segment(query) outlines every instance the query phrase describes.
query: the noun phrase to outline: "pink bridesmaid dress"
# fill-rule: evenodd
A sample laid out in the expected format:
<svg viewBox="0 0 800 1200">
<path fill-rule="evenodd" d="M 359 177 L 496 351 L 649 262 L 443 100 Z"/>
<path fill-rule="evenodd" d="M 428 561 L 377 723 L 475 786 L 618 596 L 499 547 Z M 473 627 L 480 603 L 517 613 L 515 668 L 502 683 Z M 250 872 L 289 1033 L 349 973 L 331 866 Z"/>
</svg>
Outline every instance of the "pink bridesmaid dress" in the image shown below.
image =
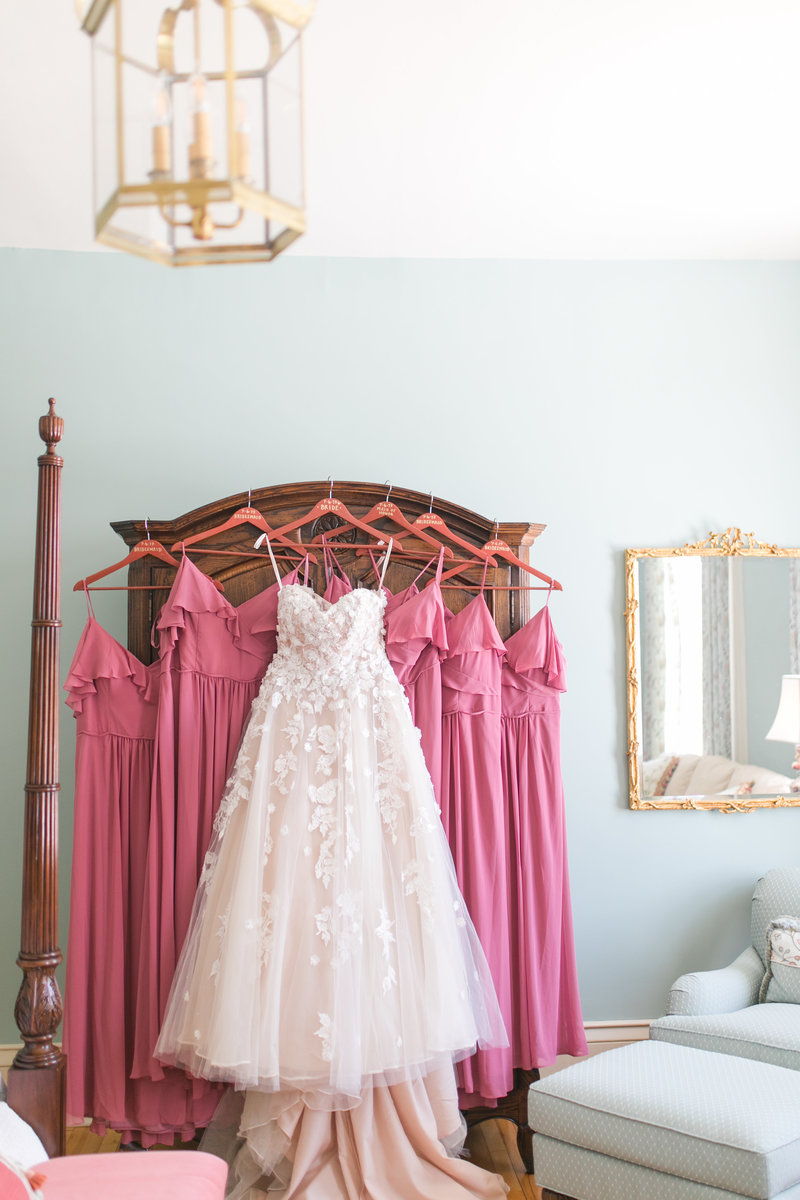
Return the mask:
<svg viewBox="0 0 800 1200">
<path fill-rule="evenodd" d="M 566 690 L 564 657 L 546 606 L 507 641 L 502 677 L 502 762 L 503 790 L 509 815 L 509 889 L 512 959 L 514 966 L 513 1019 L 510 1027 L 515 1065 L 526 1069 L 551 1065 L 559 1054 L 586 1055 L 587 1049 L 578 990 L 566 848 L 564 802 L 560 760 L 560 693 Z"/>
<path fill-rule="evenodd" d="M 420 731 L 421 745 L 438 803 L 441 809 L 442 764 L 442 660 L 448 648 L 446 613 L 440 584 L 443 556 L 442 550 L 435 578 L 420 592 L 415 581 L 390 601 L 388 597 L 385 613 L 385 644 L 387 656 L 408 698 L 413 723 Z"/>
<path fill-rule="evenodd" d="M 253 702 L 276 645 L 277 583 L 235 609 L 185 554 L 157 623 L 160 649 L 160 688 L 146 878 L 142 920 L 142 945 L 138 984 L 134 1076 L 162 1079 L 163 1067 L 152 1056 L 178 957 L 188 925 L 216 812 Z M 209 1088 L 207 1080 L 194 1082 L 198 1094 Z M 286 581 L 295 581 L 296 571 Z"/>
<path fill-rule="evenodd" d="M 501 768 L 501 677 L 505 648 L 481 591 L 447 623 L 448 648 L 441 665 L 443 721 L 442 728 L 441 812 L 462 893 L 488 961 L 506 1029 L 511 1030 L 511 965 L 509 960 L 507 822 Z M 482 1050 L 458 1065 L 462 1108 L 494 1103 L 513 1089 L 512 1050 L 506 1047 Z"/>
<path fill-rule="evenodd" d="M 67 1109 L 71 1122 L 92 1117 L 92 1131 L 103 1137 L 109 1126 L 121 1132 L 123 1144 L 135 1140 L 146 1146 L 191 1137 L 211 1119 L 219 1096 L 215 1091 L 193 1098 L 184 1072 L 170 1070 L 158 1084 L 148 1079 L 129 1079 L 134 1049 L 134 1025 L 139 949 L 139 924 L 143 899 L 159 677 L 157 664 L 147 668 L 89 616 L 64 685 L 77 725 L 73 850 L 69 935 L 66 968 L 64 1047 L 68 1057 Z"/>
</svg>

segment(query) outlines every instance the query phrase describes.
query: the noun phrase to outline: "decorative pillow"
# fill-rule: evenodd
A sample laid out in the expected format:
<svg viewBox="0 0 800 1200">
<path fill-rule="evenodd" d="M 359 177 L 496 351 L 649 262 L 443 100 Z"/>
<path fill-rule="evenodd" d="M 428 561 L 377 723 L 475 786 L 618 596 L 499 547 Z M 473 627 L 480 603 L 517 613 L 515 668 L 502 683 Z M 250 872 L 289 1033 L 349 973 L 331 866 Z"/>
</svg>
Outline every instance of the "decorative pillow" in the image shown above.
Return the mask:
<svg viewBox="0 0 800 1200">
<path fill-rule="evenodd" d="M 656 784 L 653 795 L 658 796 L 663 796 L 669 783 L 672 778 L 679 763 L 679 757 L 675 756 L 670 758 L 659 778 Z"/>
<path fill-rule="evenodd" d="M 679 759 L 667 754 L 663 754 L 654 759 L 643 761 L 642 780 L 643 795 L 664 794 L 655 790 L 660 786 L 665 771 L 671 776 Z"/>
<path fill-rule="evenodd" d="M 800 1003 L 800 919 L 789 916 L 775 918 L 768 926 L 766 952 L 767 970 L 760 989 L 759 1002 Z"/>
</svg>

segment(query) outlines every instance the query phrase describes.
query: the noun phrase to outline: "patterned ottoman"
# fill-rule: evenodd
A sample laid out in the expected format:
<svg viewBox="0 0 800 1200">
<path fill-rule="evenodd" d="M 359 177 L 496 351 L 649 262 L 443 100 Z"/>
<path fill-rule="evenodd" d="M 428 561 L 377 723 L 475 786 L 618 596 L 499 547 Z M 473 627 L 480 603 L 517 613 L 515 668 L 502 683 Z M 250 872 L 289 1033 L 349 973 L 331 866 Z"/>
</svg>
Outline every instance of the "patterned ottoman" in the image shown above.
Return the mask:
<svg viewBox="0 0 800 1200">
<path fill-rule="evenodd" d="M 763 1200 L 800 1200 L 800 1072 L 738 1057 L 651 1040 L 603 1053 L 532 1084 L 529 1094 L 529 1122 L 534 1131 L 533 1146 L 536 1183 L 544 1188 L 544 1200 L 567 1196 L 571 1200 L 739 1200 L 742 1196 Z"/>
</svg>

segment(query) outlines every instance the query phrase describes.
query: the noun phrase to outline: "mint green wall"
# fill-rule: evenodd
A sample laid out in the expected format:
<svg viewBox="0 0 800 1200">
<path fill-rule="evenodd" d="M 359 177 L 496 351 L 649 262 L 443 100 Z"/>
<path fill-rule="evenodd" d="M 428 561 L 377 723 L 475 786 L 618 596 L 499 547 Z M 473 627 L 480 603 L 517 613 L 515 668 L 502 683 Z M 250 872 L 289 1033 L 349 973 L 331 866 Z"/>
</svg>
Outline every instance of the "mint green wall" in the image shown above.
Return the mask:
<svg viewBox="0 0 800 1200">
<path fill-rule="evenodd" d="M 2 646 L 0 903 L 0 1041 L 14 1041 L 13 1003 L 18 985 L 19 893 L 38 418 L 52 393 L 64 418 L 64 672 L 80 633 L 85 600 L 70 590 L 74 579 L 117 558 L 121 544 L 107 524 L 122 517 L 167 517 L 250 486 L 324 477 L 379 480 L 432 491 L 495 518 L 546 522 L 533 560 L 565 585 L 550 603 L 568 659 L 570 689 L 563 702 L 563 751 L 578 959 L 587 1020 L 656 1016 L 672 977 L 684 969 L 724 963 L 747 941 L 749 895 L 756 877 L 768 867 L 800 860 L 800 810 L 736 816 L 627 810 L 623 547 L 684 542 L 736 523 L 769 542 L 800 543 L 795 474 L 789 467 L 800 383 L 800 263 L 643 263 L 290 259 L 267 266 L 171 272 L 121 256 L 0 250 L 1 471 L 4 580 Z M 73 726 L 65 708 L 62 732 L 62 946 L 66 940 Z M 111 592 L 98 598 L 98 617 L 124 639 L 124 598 Z"/>
</svg>

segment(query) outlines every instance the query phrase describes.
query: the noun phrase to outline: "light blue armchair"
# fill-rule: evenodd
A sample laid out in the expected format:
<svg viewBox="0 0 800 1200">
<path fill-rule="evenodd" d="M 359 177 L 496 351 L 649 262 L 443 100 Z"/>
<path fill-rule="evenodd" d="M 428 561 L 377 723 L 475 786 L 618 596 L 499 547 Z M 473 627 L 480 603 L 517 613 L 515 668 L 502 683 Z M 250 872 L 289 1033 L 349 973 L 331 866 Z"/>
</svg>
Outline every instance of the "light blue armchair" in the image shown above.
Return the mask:
<svg viewBox="0 0 800 1200">
<path fill-rule="evenodd" d="M 685 974 L 676 981 L 669 993 L 666 1016 L 654 1021 L 650 1028 L 650 1038 L 748 1058 L 800 1070 L 800 1004 L 759 1003 L 759 990 L 766 971 L 766 949 L 767 927 L 774 918 L 786 915 L 800 917 L 800 868 L 780 868 L 768 871 L 757 883 L 752 902 L 751 929 L 752 944 L 730 965 L 722 969 Z"/>
</svg>

